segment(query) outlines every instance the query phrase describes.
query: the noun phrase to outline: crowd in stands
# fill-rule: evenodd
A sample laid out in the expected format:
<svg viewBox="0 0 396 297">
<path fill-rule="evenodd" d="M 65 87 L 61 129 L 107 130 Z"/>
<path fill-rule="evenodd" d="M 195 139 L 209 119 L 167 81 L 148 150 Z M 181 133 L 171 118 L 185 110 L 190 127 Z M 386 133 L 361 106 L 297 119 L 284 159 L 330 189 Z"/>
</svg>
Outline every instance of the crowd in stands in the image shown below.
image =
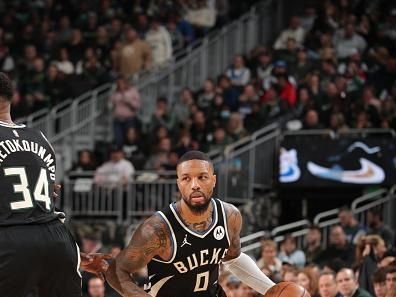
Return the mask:
<svg viewBox="0 0 396 297">
<path fill-rule="evenodd" d="M 246 1 L 242 3 L 236 3 L 225 0 L 212 1 L 196 0 L 165 1 L 159 0 L 142 1 L 138 0 L 126 1 L 94 0 L 72 1 L 50 0 L 36 0 L 32 1 L 3 1 L 0 5 L 0 70 L 8 74 L 14 80 L 15 90 L 12 112 L 14 118 L 20 118 L 40 109 L 54 106 L 68 98 L 73 98 L 106 82 L 112 81 L 120 75 L 127 77 L 133 76 L 141 71 L 161 67 L 171 59 L 172 55 L 206 34 L 213 28 L 221 26 L 245 11 L 253 1 Z"/>
<path fill-rule="evenodd" d="M 288 27 L 282 31 L 271 46 L 259 44 L 248 56 L 237 55 L 222 75 L 205 79 L 200 90 L 183 89 L 177 98 L 159 97 L 148 127 L 143 127 L 137 114 L 142 104 L 137 88 L 128 84 L 122 76 L 117 81 L 117 89 L 110 99 L 114 117 L 114 142 L 124 153 L 124 158 L 132 163 L 136 170 L 173 170 L 178 157 L 189 149 L 199 149 L 204 151 L 223 150 L 225 146 L 240 139 L 284 115 L 291 115 L 295 118 L 287 123 L 287 129 L 330 129 L 336 133 L 341 133 L 354 128 L 396 128 L 396 6 L 388 1 L 345 1 L 323 1 L 305 9 L 304 15 L 291 17 Z M 104 155 L 100 154 L 98 164 L 103 162 Z"/>
</svg>

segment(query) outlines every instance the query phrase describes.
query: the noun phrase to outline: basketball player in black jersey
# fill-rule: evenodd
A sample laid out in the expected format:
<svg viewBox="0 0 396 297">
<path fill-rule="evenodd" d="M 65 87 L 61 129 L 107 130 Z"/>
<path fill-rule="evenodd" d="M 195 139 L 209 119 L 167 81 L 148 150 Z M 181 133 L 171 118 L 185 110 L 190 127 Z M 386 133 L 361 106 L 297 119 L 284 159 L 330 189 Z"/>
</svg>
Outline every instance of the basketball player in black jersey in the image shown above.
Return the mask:
<svg viewBox="0 0 396 297">
<path fill-rule="evenodd" d="M 13 297 L 22 297 L 33 291 L 38 292 L 40 297 L 74 297 L 81 296 L 81 277 L 78 271 L 80 262 L 79 250 L 72 236 L 61 221 L 64 217 L 63 213 L 56 212 L 54 208 L 53 197 L 55 178 L 55 154 L 53 148 L 41 132 L 13 123 L 10 114 L 10 106 L 13 95 L 12 83 L 4 73 L 0 73 L 0 222 L 0 296 Z M 106 267 L 103 259 L 108 257 L 101 255 L 87 255 L 82 255 L 83 267 L 90 272 L 101 274 Z"/>
<path fill-rule="evenodd" d="M 210 160 L 204 153 L 197 151 L 189 151 L 180 158 L 177 168 L 177 183 L 182 197 L 180 201 L 173 203 L 163 210 L 158 212 L 142 223 L 134 233 L 129 244 L 110 265 L 106 275 L 108 282 L 123 296 L 144 297 L 186 297 L 190 296 L 199 297 L 215 297 L 226 296 L 217 282 L 220 262 L 242 281 L 263 295 L 274 283 L 265 276 L 250 257 L 240 251 L 240 233 L 242 222 L 240 213 L 236 207 L 212 197 L 213 190 L 216 182 L 213 166 Z M 134 282 L 131 275 L 147 265 L 149 282 L 141 289 Z"/>
</svg>

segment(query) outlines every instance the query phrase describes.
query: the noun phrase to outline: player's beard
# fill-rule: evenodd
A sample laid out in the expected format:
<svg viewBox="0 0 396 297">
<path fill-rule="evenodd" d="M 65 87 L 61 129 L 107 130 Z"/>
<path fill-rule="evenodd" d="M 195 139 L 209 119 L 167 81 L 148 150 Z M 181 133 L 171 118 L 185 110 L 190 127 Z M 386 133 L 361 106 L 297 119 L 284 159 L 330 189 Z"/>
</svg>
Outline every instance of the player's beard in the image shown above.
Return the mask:
<svg viewBox="0 0 396 297">
<path fill-rule="evenodd" d="M 189 195 L 191 196 L 187 198 L 183 197 L 183 199 L 189 208 L 191 212 L 195 214 L 196 215 L 202 215 L 208 208 L 210 204 L 211 200 L 211 192 L 209 195 L 205 195 L 203 192 L 199 191 L 198 191 L 191 194 Z M 204 198 L 204 202 L 199 204 L 195 204 L 193 205 L 191 199 L 192 201 L 192 194 L 196 193 L 199 192 Z"/>
</svg>

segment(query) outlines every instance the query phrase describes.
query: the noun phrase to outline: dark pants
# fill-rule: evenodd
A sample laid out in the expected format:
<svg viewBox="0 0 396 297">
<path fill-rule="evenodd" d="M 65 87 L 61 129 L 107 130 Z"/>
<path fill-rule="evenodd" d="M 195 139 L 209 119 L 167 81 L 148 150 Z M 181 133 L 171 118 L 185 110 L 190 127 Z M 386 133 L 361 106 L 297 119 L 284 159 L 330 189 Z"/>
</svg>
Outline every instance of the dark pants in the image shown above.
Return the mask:
<svg viewBox="0 0 396 297">
<path fill-rule="evenodd" d="M 113 124 L 113 130 L 115 143 L 120 146 L 124 144 L 126 132 L 129 127 L 138 127 L 139 125 L 138 120 L 134 117 L 123 120 L 114 119 Z"/>
<path fill-rule="evenodd" d="M 49 223 L 4 227 L 0 227 L 0 295 L 10 297 L 22 297 L 27 295 L 32 292 L 36 292 L 41 297 L 81 297 L 81 279 L 78 269 L 79 255 L 77 246 L 72 236 L 65 226 L 57 220 Z"/>
</svg>

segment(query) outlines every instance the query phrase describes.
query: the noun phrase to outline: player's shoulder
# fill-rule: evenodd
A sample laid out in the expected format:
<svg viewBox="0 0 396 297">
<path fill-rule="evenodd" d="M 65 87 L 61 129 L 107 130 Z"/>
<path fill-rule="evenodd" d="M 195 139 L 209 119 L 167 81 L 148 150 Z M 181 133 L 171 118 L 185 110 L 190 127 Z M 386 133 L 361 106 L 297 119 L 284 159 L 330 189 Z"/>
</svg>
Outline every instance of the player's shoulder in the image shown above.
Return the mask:
<svg viewBox="0 0 396 297">
<path fill-rule="evenodd" d="M 165 221 L 159 212 L 156 212 L 141 223 L 140 228 L 143 232 L 153 234 L 160 232 L 163 230 L 167 230 L 166 222 Z"/>
<path fill-rule="evenodd" d="M 223 202 L 224 209 L 227 216 L 232 215 L 241 215 L 239 209 L 234 205 L 230 203 L 226 202 L 223 201 L 222 204 Z"/>
<path fill-rule="evenodd" d="M 164 220 L 156 213 L 142 222 L 138 227 L 132 236 L 131 245 L 133 247 L 147 248 L 147 253 L 151 253 L 155 254 L 162 253 L 167 246 L 167 242 L 169 241 L 169 236 L 168 229 Z"/>
</svg>

